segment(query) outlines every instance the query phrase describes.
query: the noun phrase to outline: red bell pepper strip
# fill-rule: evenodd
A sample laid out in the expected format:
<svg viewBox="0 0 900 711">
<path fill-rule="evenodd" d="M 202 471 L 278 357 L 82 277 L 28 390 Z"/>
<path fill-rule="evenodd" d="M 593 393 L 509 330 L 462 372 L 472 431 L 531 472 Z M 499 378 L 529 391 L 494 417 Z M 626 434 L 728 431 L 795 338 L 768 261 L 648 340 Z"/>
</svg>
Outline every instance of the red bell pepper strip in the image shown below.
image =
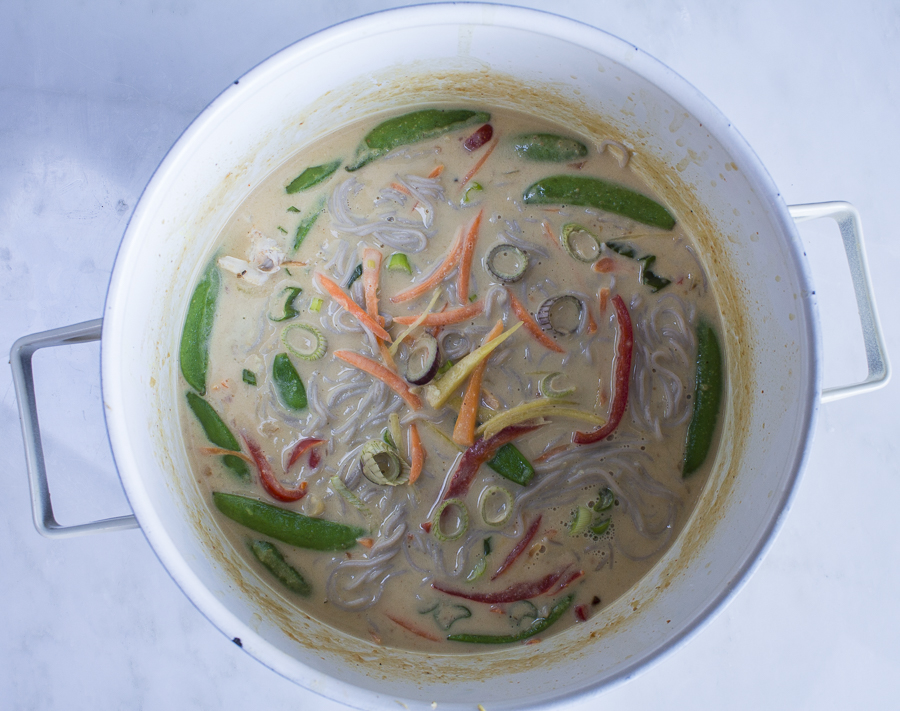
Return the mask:
<svg viewBox="0 0 900 711">
<path fill-rule="evenodd" d="M 497 570 L 491 577 L 492 581 L 505 572 L 516 560 L 532 541 L 536 534 L 541 524 L 542 517 L 540 514 L 530 525 L 522 539 L 515 546 Z"/>
<path fill-rule="evenodd" d="M 493 137 L 493 129 L 491 124 L 484 124 L 467 138 L 464 143 L 464 147 L 467 151 L 471 152 L 476 150 L 488 142 Z"/>
<path fill-rule="evenodd" d="M 443 499 L 458 498 L 465 496 L 480 466 L 491 459 L 500 447 L 539 428 L 542 425 L 512 425 L 503 429 L 491 438 L 478 440 L 470 447 L 465 450 L 459 460 Z"/>
<path fill-rule="evenodd" d="M 298 461 L 303 454 L 320 444 L 324 444 L 327 440 L 310 438 L 303 438 L 295 446 L 290 456 L 287 466 L 288 471 Z M 312 462 L 312 457 L 313 453 L 311 451 L 310 460 L 310 467 L 314 469 L 318 462 L 318 458 L 315 466 Z"/>
<path fill-rule="evenodd" d="M 300 500 L 306 495 L 307 483 L 302 481 L 296 488 L 285 487 L 276 477 L 268 460 L 259 445 L 245 434 L 242 433 L 242 437 L 256 465 L 259 474 L 260 482 L 267 493 L 278 501 L 289 502 Z"/>
<path fill-rule="evenodd" d="M 561 579 L 567 568 L 563 568 L 536 581 L 517 583 L 501 591 L 490 593 L 480 593 L 464 590 L 458 590 L 447 587 L 439 582 L 433 582 L 431 587 L 439 591 L 453 596 L 460 597 L 473 601 L 491 604 L 509 603 L 524 600 L 542 595 L 548 591 Z"/>
<path fill-rule="evenodd" d="M 575 431 L 572 441 L 578 445 L 595 443 L 608 437 L 619 425 L 625 412 L 628 400 L 634 340 L 632 324 L 629 312 L 621 296 L 617 294 L 611 300 L 615 310 L 618 326 L 618 333 L 614 385 L 614 395 L 608 422 L 592 432 Z"/>
</svg>

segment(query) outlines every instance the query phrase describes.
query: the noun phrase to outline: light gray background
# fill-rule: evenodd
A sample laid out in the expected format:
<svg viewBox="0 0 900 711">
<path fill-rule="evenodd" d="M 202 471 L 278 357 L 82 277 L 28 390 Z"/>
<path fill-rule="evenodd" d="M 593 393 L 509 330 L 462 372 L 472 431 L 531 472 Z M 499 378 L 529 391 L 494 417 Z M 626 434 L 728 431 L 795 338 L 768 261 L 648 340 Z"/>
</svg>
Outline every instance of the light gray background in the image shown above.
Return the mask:
<svg viewBox="0 0 900 711">
<path fill-rule="evenodd" d="M 19 335 L 100 317 L 117 246 L 145 183 L 179 134 L 218 93 L 260 61 L 294 41 L 340 21 L 398 4 L 379 1 L 131 2 L 2 2 L 0 6 L 0 350 L 6 352 Z M 822 407 L 808 467 L 782 531 L 758 570 L 727 608 L 685 645 L 633 680 L 569 709 L 897 709 L 900 627 L 898 411 L 896 381 L 885 390 Z M 728 116 L 759 154 L 788 203 L 845 199 L 859 207 L 888 348 L 898 355 L 900 242 L 897 238 L 900 6 L 892 2 L 669 0 L 595 1 L 520 2 L 581 20 L 635 44 L 687 78 Z M 44 541 L 33 528 L 15 400 L 8 369 L 0 369 L 0 573 L 0 709 L 340 709 L 274 674 L 232 644 L 193 607 L 158 562 L 139 530 L 64 541 Z M 106 441 L 99 390 L 99 347 L 95 344 L 41 352 L 35 359 L 39 401 L 57 517 L 66 524 L 128 512 Z M 819 224 L 804 228 L 823 320 L 826 385 L 859 379 L 865 366 L 847 270 L 836 229 Z"/>
</svg>

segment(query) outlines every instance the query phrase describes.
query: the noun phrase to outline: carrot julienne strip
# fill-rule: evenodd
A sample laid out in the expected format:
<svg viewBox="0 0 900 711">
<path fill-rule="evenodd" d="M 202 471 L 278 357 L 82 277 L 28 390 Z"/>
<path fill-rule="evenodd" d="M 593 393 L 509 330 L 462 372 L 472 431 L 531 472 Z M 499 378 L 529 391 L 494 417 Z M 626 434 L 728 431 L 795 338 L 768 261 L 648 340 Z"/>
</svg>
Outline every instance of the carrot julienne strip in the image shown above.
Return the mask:
<svg viewBox="0 0 900 711">
<path fill-rule="evenodd" d="M 544 333 L 540 326 L 524 306 L 508 288 L 507 291 L 510 304 L 517 318 L 523 323 L 525 327 L 537 341 L 549 349 L 559 353 L 565 353 L 565 350 L 552 339 Z"/>
<path fill-rule="evenodd" d="M 411 392 L 406 382 L 395 373 L 384 366 L 366 357 L 352 351 L 342 350 L 334 351 L 334 356 L 382 381 L 409 404 L 415 411 L 422 407 L 421 399 L 415 394 Z"/>
<path fill-rule="evenodd" d="M 463 242 L 462 252 L 458 277 L 457 296 L 461 302 L 465 302 L 469 296 L 469 285 L 471 273 L 471 269 L 475 248 L 477 242 L 479 229 L 483 214 L 483 208 L 476 216 L 468 230 Z"/>
<path fill-rule="evenodd" d="M 460 410 L 453 432 L 453 441 L 457 443 L 468 447 L 473 445 L 475 440 L 475 433 L 478 405 L 480 399 L 482 382 L 488 359 L 486 359 L 477 365 L 470 378 L 465 392 Z M 503 331 L 503 321 L 499 319 L 484 339 L 484 343 L 491 341 Z"/>
<path fill-rule="evenodd" d="M 416 424 L 414 422 L 409 425 L 409 436 L 411 465 L 408 483 L 413 485 L 422 473 L 427 452 L 422 445 Z"/>
<path fill-rule="evenodd" d="M 332 298 L 336 301 L 346 310 L 355 316 L 361 323 L 378 337 L 389 342 L 392 340 L 390 335 L 385 329 L 363 310 L 333 281 L 324 275 L 317 272 L 316 275 L 324 288 Z"/>
<path fill-rule="evenodd" d="M 444 164 L 439 164 L 431 171 L 427 177 L 432 179 L 437 177 L 441 175 L 444 169 Z"/>
<path fill-rule="evenodd" d="M 236 456 L 251 464 L 254 461 L 250 457 L 242 452 L 235 451 L 217 447 L 201 447 L 199 449 L 200 453 L 207 455 L 229 455 Z"/>
<path fill-rule="evenodd" d="M 434 313 L 428 313 L 419 325 L 427 327 L 436 326 L 444 326 L 458 323 L 472 319 L 481 314 L 484 309 L 484 304 L 483 300 L 479 300 L 471 304 L 453 309 L 449 309 Z M 417 321 L 419 317 L 415 316 L 400 316 L 393 318 L 394 322 L 403 325 L 409 325 Z"/>
<path fill-rule="evenodd" d="M 430 641 L 439 642 L 443 641 L 435 635 L 422 630 L 410 623 L 406 621 L 388 614 L 384 615 L 393 622 L 401 627 L 414 634 Z"/>
<path fill-rule="evenodd" d="M 381 324 L 382 322 L 378 312 L 378 299 L 377 292 L 379 275 L 382 259 L 382 255 L 379 250 L 372 248 L 366 248 L 363 252 L 363 280 L 366 308 L 368 315 Z"/>
<path fill-rule="evenodd" d="M 599 290 L 598 298 L 599 302 L 599 306 L 601 314 L 606 312 L 607 305 L 610 291 L 608 287 L 604 287 Z"/>
<path fill-rule="evenodd" d="M 457 266 L 462 248 L 462 240 L 463 230 L 459 229 L 453 244 L 441 265 L 422 282 L 396 294 L 390 297 L 392 303 L 402 303 L 417 298 L 431 289 L 439 283 Z"/>
<path fill-rule="evenodd" d="M 468 182 L 480 169 L 497 146 L 499 141 L 495 140 L 488 148 L 472 169 L 465 176 L 460 183 L 460 189 L 463 189 Z"/>
</svg>

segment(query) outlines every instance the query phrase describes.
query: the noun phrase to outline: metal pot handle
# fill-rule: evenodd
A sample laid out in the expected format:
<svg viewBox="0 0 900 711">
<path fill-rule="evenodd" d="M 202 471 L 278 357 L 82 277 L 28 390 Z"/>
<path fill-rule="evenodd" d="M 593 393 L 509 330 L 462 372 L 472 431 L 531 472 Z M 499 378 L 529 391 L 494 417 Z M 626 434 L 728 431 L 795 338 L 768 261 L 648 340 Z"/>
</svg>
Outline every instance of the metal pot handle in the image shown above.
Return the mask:
<svg viewBox="0 0 900 711">
<path fill-rule="evenodd" d="M 866 354 L 868 369 L 868 375 L 863 381 L 848 385 L 823 388 L 821 402 L 829 402 L 880 388 L 888 383 L 890 376 L 890 368 L 878 317 L 865 255 L 861 223 L 858 211 L 849 203 L 841 201 L 794 205 L 788 207 L 791 215 L 796 222 L 828 217 L 837 222 L 843 241 L 857 302 Z"/>
<path fill-rule="evenodd" d="M 39 533 L 50 538 L 63 538 L 101 532 L 135 528 L 139 525 L 134 515 L 123 516 L 70 526 L 62 526 L 56 520 L 53 513 L 41 441 L 37 412 L 32 365 L 32 357 L 35 351 L 48 347 L 97 341 L 101 338 L 102 318 L 21 337 L 13 345 L 11 351 L 11 365 L 25 447 L 26 466 L 28 471 L 34 523 Z"/>
</svg>

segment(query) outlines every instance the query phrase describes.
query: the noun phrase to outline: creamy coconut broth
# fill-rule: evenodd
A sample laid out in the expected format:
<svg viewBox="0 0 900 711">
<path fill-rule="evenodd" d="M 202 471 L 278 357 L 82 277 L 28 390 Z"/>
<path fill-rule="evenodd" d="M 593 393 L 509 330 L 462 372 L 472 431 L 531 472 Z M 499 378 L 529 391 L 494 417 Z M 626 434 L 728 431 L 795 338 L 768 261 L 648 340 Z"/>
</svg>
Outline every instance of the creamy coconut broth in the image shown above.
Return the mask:
<svg viewBox="0 0 900 711">
<path fill-rule="evenodd" d="M 185 395 L 180 406 L 187 449 L 201 494 L 216 514 L 222 534 L 284 599 L 332 626 L 378 644 L 444 653 L 474 651 L 477 644 L 531 643 L 600 614 L 653 566 L 687 521 L 712 465 L 722 366 L 717 351 L 718 309 L 688 236 L 661 206 L 634 195 L 653 196 L 632 169 L 627 147 L 579 135 L 533 116 L 491 109 L 490 115 L 413 113 L 391 122 L 389 115 L 349 126 L 306 148 L 271 174 L 230 218 L 192 301 L 184 328 L 181 356 Z M 628 189 L 596 198 L 597 177 Z M 480 349 L 493 334 L 501 344 L 479 361 Z M 396 344 L 426 310 L 432 315 Z"/>
</svg>

